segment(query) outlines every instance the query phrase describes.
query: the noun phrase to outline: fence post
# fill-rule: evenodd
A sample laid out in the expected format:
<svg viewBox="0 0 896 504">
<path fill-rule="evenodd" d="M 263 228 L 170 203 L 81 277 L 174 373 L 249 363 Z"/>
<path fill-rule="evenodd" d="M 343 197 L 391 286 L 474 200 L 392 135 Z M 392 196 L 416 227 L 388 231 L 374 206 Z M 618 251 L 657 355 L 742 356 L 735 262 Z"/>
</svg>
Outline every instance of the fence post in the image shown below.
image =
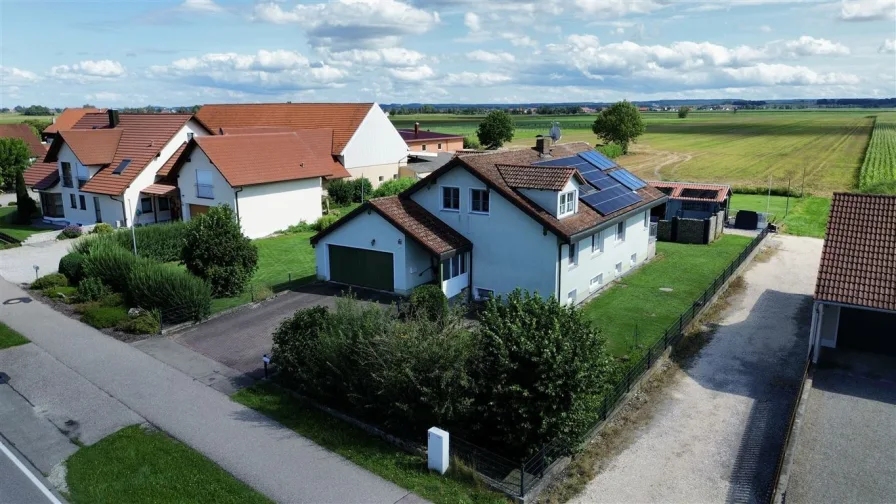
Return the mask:
<svg viewBox="0 0 896 504">
<path fill-rule="evenodd" d="M 520 463 L 520 488 L 519 495 L 521 499 L 525 497 L 525 462 Z"/>
</svg>

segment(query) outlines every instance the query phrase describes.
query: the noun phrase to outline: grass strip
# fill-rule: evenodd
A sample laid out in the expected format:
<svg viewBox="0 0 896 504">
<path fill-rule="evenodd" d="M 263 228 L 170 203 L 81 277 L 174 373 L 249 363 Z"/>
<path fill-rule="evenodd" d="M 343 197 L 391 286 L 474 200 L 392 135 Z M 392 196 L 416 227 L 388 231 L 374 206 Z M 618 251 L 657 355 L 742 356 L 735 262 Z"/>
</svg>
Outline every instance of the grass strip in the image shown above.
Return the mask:
<svg viewBox="0 0 896 504">
<path fill-rule="evenodd" d="M 10 328 L 0 321 L 0 349 L 4 349 L 29 343 L 29 340 L 16 331 Z"/>
</svg>

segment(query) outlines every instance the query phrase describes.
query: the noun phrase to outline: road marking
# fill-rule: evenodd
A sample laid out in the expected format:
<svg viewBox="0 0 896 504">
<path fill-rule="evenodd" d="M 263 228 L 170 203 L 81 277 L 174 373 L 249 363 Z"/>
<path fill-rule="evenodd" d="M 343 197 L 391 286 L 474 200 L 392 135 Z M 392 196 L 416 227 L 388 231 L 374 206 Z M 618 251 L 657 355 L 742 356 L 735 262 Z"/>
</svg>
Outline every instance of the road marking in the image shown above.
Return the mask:
<svg viewBox="0 0 896 504">
<path fill-rule="evenodd" d="M 52 504 L 62 504 L 50 490 L 38 479 L 31 472 L 1 441 L 0 443 L 0 449 L 29 479 L 47 498 Z"/>
</svg>

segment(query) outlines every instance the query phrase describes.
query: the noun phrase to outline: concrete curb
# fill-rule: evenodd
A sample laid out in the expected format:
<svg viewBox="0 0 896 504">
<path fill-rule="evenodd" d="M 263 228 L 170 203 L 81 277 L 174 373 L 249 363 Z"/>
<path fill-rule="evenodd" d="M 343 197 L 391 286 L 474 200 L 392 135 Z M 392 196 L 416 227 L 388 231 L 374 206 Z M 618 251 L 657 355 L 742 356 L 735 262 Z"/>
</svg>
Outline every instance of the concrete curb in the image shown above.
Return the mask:
<svg viewBox="0 0 896 504">
<path fill-rule="evenodd" d="M 808 402 L 808 397 L 812 388 L 814 371 L 814 367 L 810 366 L 804 381 L 802 392 L 798 398 L 798 402 L 789 439 L 784 448 L 783 461 L 773 497 L 771 501 L 775 504 L 784 504 L 786 497 L 786 493 L 790 475 L 790 470 L 795 456 L 796 448 L 799 442 L 802 424 Z"/>
</svg>

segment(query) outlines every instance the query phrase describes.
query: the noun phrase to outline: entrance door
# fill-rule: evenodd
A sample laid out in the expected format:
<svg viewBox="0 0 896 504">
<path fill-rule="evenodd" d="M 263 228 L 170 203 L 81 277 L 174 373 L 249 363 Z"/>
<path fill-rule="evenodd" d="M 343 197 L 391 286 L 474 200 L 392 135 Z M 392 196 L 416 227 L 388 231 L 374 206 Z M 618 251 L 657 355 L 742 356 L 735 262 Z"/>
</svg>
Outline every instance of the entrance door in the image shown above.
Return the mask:
<svg viewBox="0 0 896 504">
<path fill-rule="evenodd" d="M 329 257 L 330 281 L 390 292 L 394 291 L 394 272 L 393 255 L 389 253 L 356 248 L 333 245 L 328 245 Z"/>
<path fill-rule="evenodd" d="M 101 223 L 102 222 L 102 218 L 100 205 L 99 198 L 97 197 L 93 197 L 93 205 L 94 203 L 96 221 L 97 223 Z"/>
</svg>

